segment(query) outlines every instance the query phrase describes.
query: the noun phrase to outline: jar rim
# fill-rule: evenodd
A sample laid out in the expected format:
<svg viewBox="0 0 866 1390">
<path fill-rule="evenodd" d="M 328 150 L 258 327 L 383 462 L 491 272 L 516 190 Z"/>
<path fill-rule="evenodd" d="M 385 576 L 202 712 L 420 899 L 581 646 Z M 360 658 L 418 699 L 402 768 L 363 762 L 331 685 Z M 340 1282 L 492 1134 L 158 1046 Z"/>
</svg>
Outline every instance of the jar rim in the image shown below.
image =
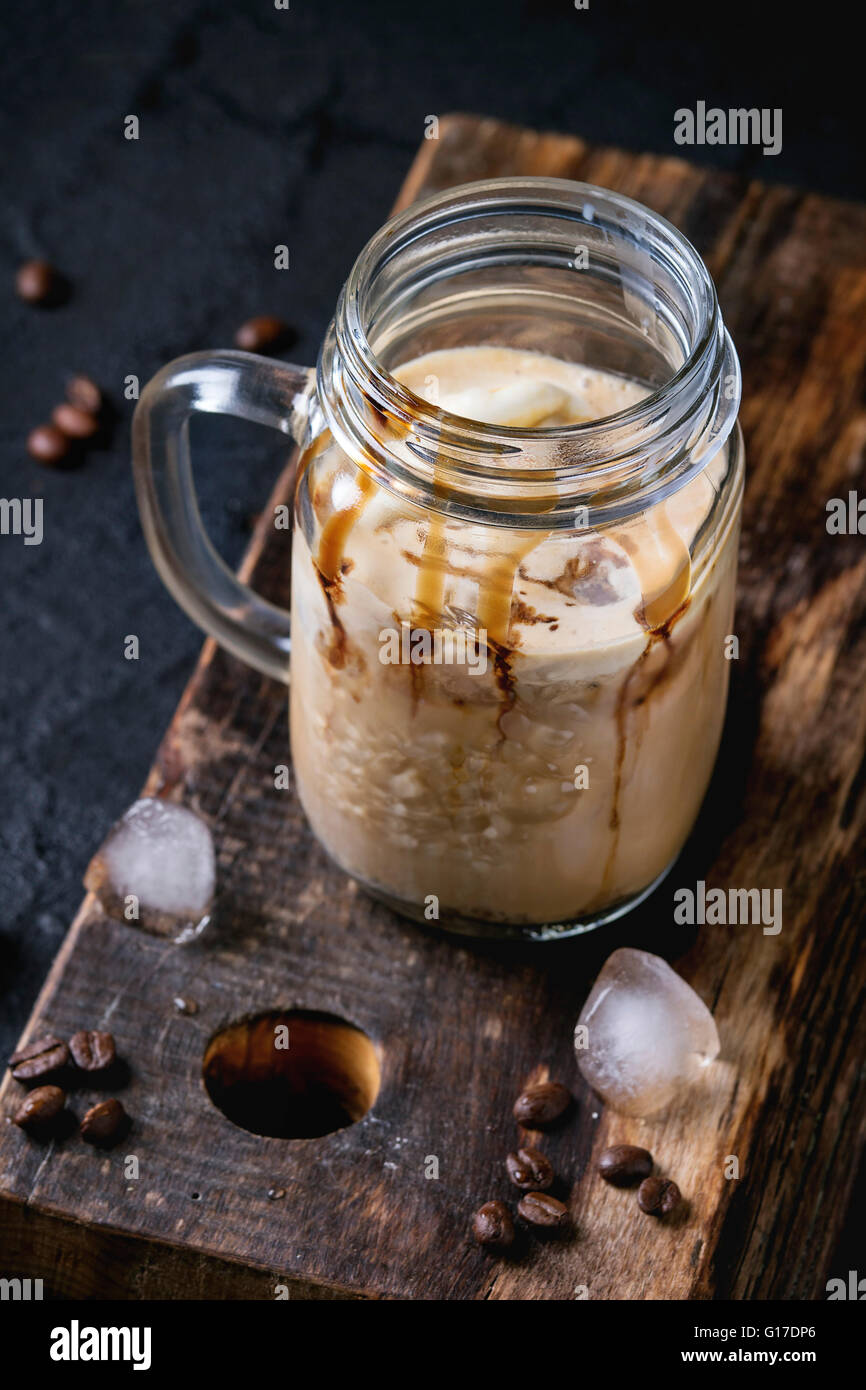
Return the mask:
<svg viewBox="0 0 866 1390">
<path fill-rule="evenodd" d="M 577 498 L 592 498 L 593 525 L 622 516 L 677 489 L 709 461 L 726 440 L 736 418 L 740 389 L 739 363 L 721 318 L 716 290 L 705 263 L 690 241 L 666 218 L 625 195 L 585 182 L 535 176 L 506 177 L 454 186 L 413 204 L 384 224 L 365 245 L 351 269 L 319 362 L 320 396 L 330 423 L 341 436 L 365 435 L 361 462 L 386 485 L 404 493 L 411 474 L 416 485 L 430 482 L 429 453 L 437 452 L 436 503 L 440 509 L 463 515 L 479 510 L 465 499 L 482 472 L 491 481 L 485 461 L 496 455 L 495 489 L 488 489 L 480 511 L 508 512 L 516 525 L 522 494 L 539 490 L 541 473 L 557 474 L 542 516 L 529 521 L 539 508 L 529 508 L 528 525 L 549 525 L 566 496 L 565 513 L 573 513 Z M 670 267 L 689 296 L 696 326 L 680 366 L 654 390 L 614 414 L 569 426 L 527 427 L 494 425 L 453 414 L 415 394 L 392 374 L 375 351 L 369 337 L 370 296 L 381 274 L 402 253 L 440 229 L 490 217 L 546 216 L 599 227 L 635 245 L 645 242 L 647 254 Z M 394 457 L 394 428 L 410 433 L 419 454 L 416 460 Z M 598 495 L 612 487 L 618 494 L 601 503 Z M 729 385 L 723 393 L 719 384 L 726 373 Z M 502 506 L 491 505 L 495 490 Z"/>
</svg>

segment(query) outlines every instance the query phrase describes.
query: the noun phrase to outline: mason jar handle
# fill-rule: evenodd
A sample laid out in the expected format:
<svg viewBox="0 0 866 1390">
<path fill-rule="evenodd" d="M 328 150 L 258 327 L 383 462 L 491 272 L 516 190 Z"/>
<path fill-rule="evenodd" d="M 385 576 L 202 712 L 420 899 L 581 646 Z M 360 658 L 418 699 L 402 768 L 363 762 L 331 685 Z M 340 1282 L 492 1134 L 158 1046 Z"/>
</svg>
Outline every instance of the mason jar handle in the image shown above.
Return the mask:
<svg viewBox="0 0 866 1390">
<path fill-rule="evenodd" d="M 189 354 L 166 365 L 144 388 L 133 419 L 133 466 L 137 498 L 145 537 L 157 570 L 173 596 L 198 625 L 231 652 L 267 675 L 289 682 L 290 613 L 260 597 L 238 579 L 215 550 L 203 526 L 193 483 L 189 443 L 189 421 L 195 413 L 226 414 L 270 426 L 299 443 L 304 430 L 314 381 L 313 370 L 237 351 Z"/>
</svg>

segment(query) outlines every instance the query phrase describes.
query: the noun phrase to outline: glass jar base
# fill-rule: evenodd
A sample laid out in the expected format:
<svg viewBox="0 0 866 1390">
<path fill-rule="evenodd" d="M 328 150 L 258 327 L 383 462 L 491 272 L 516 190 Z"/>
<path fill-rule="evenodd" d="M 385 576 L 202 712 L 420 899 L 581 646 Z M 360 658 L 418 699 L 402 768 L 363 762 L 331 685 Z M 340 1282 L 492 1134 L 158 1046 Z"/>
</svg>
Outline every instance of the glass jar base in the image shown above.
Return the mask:
<svg viewBox="0 0 866 1390">
<path fill-rule="evenodd" d="M 599 912 L 554 923 L 521 923 L 513 921 L 491 921 L 446 911 L 439 919 L 430 919 L 425 914 L 424 908 L 414 903 L 394 897 L 382 889 L 354 875 L 355 879 L 366 892 L 402 917 L 457 937 L 471 937 L 482 940 L 541 942 L 566 939 L 584 934 L 611 923 L 634 909 L 648 898 L 667 876 L 676 861 L 676 855 L 658 876 L 645 888 L 618 901 Z"/>
</svg>

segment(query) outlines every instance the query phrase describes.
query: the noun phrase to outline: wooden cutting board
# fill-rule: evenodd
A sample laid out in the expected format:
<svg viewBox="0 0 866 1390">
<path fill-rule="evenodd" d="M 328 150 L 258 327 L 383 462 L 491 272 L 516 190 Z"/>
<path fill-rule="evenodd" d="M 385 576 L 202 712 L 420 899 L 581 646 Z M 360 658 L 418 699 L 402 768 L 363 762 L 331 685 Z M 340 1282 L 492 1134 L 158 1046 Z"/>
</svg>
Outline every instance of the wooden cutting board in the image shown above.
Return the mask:
<svg viewBox="0 0 866 1390">
<path fill-rule="evenodd" d="M 456 115 L 419 152 L 397 205 L 458 182 L 507 173 L 555 174 L 609 186 L 643 201 L 675 222 L 706 257 L 744 367 L 743 423 L 749 460 L 730 710 L 719 765 L 698 826 L 673 877 L 634 915 L 585 939 L 533 947 L 473 948 L 412 927 L 371 902 L 326 861 L 291 792 L 274 790 L 274 766 L 287 761 L 286 693 L 207 643 L 148 780 L 147 791 L 186 801 L 211 818 L 219 849 L 220 920 L 195 943 L 177 947 L 106 919 L 87 897 L 46 982 L 24 1036 L 107 1026 L 131 1068 L 123 1099 L 135 1123 L 126 1141 L 103 1155 L 74 1139 L 39 1146 L 11 1125 L 0 1128 L 1 1272 L 44 1278 L 47 1292 L 82 1296 L 272 1298 L 279 1283 L 293 1296 L 505 1299 L 824 1298 L 827 1278 L 847 1274 L 847 1251 L 839 1245 L 863 1139 L 864 965 L 857 934 L 864 900 L 866 797 L 866 553 L 863 536 L 827 535 L 826 501 L 865 486 L 866 209 L 694 168 L 680 160 L 633 154 Z M 628 1120 L 604 1110 L 576 1074 L 571 1029 L 600 961 L 622 943 L 665 953 L 715 1011 L 723 1052 L 706 1085 L 662 1124 Z M 325 1011 L 363 1028 L 382 1064 L 379 1100 L 360 1122 L 314 1140 L 260 1137 L 228 1121 L 202 1086 L 202 1058 L 214 1030 L 243 1016 L 277 1007 Z M 466 1240 L 467 1218 L 483 1199 L 512 1197 L 502 1160 L 519 1139 L 510 1105 L 525 1082 L 548 1075 L 566 1080 L 579 1099 L 575 1116 L 541 1141 L 561 1174 L 575 1226 L 566 1241 L 528 1240 L 512 1259 L 491 1258 Z M 711 886 L 783 888 L 785 925 L 777 937 L 753 927 L 673 927 L 671 885 L 702 880 Z M 640 1215 L 633 1194 L 606 1187 L 594 1173 L 594 1155 L 618 1140 L 646 1144 L 689 1199 L 685 1216 L 670 1226 Z M 264 510 L 243 574 L 276 601 L 286 599 L 288 557 Z M 11 1114 L 21 1089 L 7 1078 L 0 1107 Z M 288 469 L 271 503 L 290 495 Z M 180 1013 L 175 999 L 194 1000 L 197 1012 Z"/>
</svg>

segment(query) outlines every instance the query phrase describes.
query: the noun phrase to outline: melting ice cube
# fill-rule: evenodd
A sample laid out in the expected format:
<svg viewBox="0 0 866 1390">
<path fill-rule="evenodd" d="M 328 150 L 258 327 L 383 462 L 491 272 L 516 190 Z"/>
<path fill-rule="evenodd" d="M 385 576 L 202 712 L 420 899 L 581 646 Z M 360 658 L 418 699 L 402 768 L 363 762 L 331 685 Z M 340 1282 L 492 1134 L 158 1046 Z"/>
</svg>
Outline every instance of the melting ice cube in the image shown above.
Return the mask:
<svg viewBox="0 0 866 1390">
<path fill-rule="evenodd" d="M 477 386 L 449 396 L 440 402 L 450 412 L 472 420 L 496 425 L 501 424 L 513 427 L 533 427 L 541 424 L 561 410 L 568 400 L 567 394 L 547 382 L 536 380 L 524 380 L 496 388 Z"/>
<path fill-rule="evenodd" d="M 578 1063 L 585 1080 L 616 1110 L 629 1114 L 647 1116 L 659 1112 L 718 1055 L 720 1043 L 713 1017 L 697 994 L 662 958 L 638 949 L 624 948 L 613 952 L 602 968 L 580 1014 L 574 1037 Z"/>
<path fill-rule="evenodd" d="M 84 879 L 85 887 L 96 893 L 107 913 L 179 942 L 193 938 L 208 924 L 215 887 L 215 852 L 210 829 L 200 816 L 188 809 L 160 799 L 145 798 L 137 800 L 113 827 L 89 865 Z"/>
</svg>

